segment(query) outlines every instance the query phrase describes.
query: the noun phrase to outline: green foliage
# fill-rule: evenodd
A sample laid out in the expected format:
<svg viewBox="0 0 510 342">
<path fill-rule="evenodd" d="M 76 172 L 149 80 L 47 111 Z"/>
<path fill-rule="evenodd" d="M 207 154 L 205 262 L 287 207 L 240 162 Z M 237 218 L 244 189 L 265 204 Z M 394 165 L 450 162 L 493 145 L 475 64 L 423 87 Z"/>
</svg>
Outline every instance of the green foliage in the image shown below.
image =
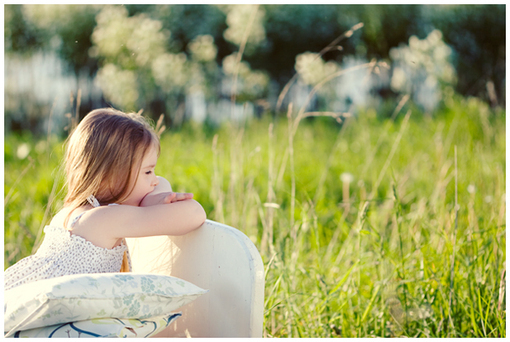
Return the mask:
<svg viewBox="0 0 510 342">
<path fill-rule="evenodd" d="M 54 49 L 63 60 L 67 62 L 66 66 L 75 73 L 77 74 L 81 71 L 87 72 L 91 76 L 97 67 L 97 62 L 89 57 L 87 52 L 92 45 L 91 40 L 91 34 L 96 23 L 95 16 L 100 11 L 100 6 L 94 5 L 26 5 L 22 7 L 23 19 L 37 30 L 37 34 L 44 43 L 43 46 L 47 49 Z M 29 47 L 18 47 L 25 50 Z"/>
<path fill-rule="evenodd" d="M 282 87 L 293 75 L 295 56 L 305 52 L 318 52 L 341 34 L 357 23 L 364 22 L 364 28 L 342 44 L 343 51 L 333 50 L 325 55 L 324 59 L 340 61 L 346 56 L 355 56 L 367 59 L 387 59 L 391 49 L 407 43 L 412 35 L 422 39 L 435 29 L 442 31 L 446 43 L 452 47 L 456 55 L 456 66 L 459 77 L 456 90 L 464 95 L 482 96 L 487 99 L 487 82 L 492 82 L 499 100 L 504 98 L 505 42 L 505 5 L 261 5 L 259 9 L 245 51 L 245 59 L 253 69 L 266 73 Z M 107 6 L 96 5 L 5 5 L 5 44 L 7 53 L 29 54 L 40 49 L 56 51 L 75 73 L 83 71 L 93 76 L 101 66 L 99 62 L 103 56 L 97 55 L 90 35 L 98 26 L 97 14 Z M 212 37 L 218 52 L 215 65 L 220 66 L 225 57 L 237 51 L 248 22 L 248 16 L 252 9 L 236 5 L 115 5 L 116 9 L 123 8 L 126 12 L 127 22 L 133 22 L 140 16 L 160 23 L 163 31 L 172 33 L 165 36 L 164 43 L 170 48 L 167 52 L 188 54 L 188 45 L 199 36 L 208 35 Z M 108 36 L 108 46 L 127 46 L 127 41 L 118 38 L 129 36 L 130 30 L 128 26 L 118 28 L 119 35 Z M 156 111 L 157 103 L 153 103 L 151 109 Z M 147 36 L 141 41 L 154 39 Z M 156 49 L 154 53 L 162 53 Z"/>
<path fill-rule="evenodd" d="M 226 15 L 218 6 L 198 5 L 177 5 L 169 6 L 159 5 L 153 7 L 151 11 L 153 16 L 163 23 L 163 27 L 172 33 L 172 49 L 176 51 L 186 51 L 189 43 L 198 36 L 207 35 L 212 36 L 220 52 L 217 60 L 218 64 L 224 57 L 232 52 L 227 43 L 223 38 L 223 33 L 226 28 L 226 22 L 225 24 Z M 149 6 L 140 6 L 144 8 Z"/>
<path fill-rule="evenodd" d="M 504 97 L 505 82 L 502 76 L 505 72 L 505 63 L 506 47 L 505 42 L 496 37 L 506 37 L 506 18 L 500 14 L 505 12 L 505 5 L 477 5 L 471 6 L 451 5 L 442 7 L 430 6 L 424 7 L 425 15 L 430 18 L 431 22 L 435 27 L 443 32 L 446 43 L 453 47 L 457 55 L 457 61 L 456 65 L 459 76 L 457 91 L 466 95 L 477 95 L 488 100 L 487 93 L 485 87 L 488 80 L 494 83 L 499 97 Z M 473 65 L 484 65 L 480 68 L 473 68 Z"/>
<path fill-rule="evenodd" d="M 161 155 L 156 172 L 170 180 L 175 191 L 192 191 L 210 218 L 238 228 L 251 238 L 261 253 L 266 271 L 264 337 L 506 337 L 506 305 L 504 276 L 506 255 L 505 150 L 505 112 L 495 112 L 479 100 L 454 96 L 446 99 L 443 111 L 427 117 L 411 108 L 409 118 L 406 106 L 393 120 L 372 110 L 368 110 L 339 124 L 329 117 L 306 118 L 301 121 L 295 135 L 290 134 L 287 118 L 255 120 L 241 127 L 228 123 L 217 129 L 190 124 L 163 134 Z M 62 141 L 51 137 L 39 141 L 27 134 L 22 136 L 10 135 L 5 138 L 5 268 L 30 253 L 40 240 L 43 226 L 62 203 L 61 180 L 55 170 L 62 155 Z M 297 122 L 294 115 L 289 123 Z"/>
<path fill-rule="evenodd" d="M 266 5 L 262 7 L 266 11 L 265 22 L 266 40 L 257 54 L 245 57 L 255 68 L 267 70 L 274 80 L 283 85 L 293 76 L 294 63 L 296 55 L 307 51 L 318 52 L 340 35 L 358 22 L 346 22 L 340 19 L 340 13 L 344 12 L 344 6 L 322 5 Z M 338 53 L 331 53 L 326 55 L 327 59 L 338 58 Z M 350 47 L 352 42 L 345 43 Z"/>
<path fill-rule="evenodd" d="M 6 53 L 16 52 L 20 54 L 24 54 L 33 49 L 37 49 L 43 47 L 45 42 L 44 37 L 38 29 L 30 21 L 25 19 L 23 13 L 23 7 L 20 5 L 4 5 L 4 44 Z"/>
</svg>

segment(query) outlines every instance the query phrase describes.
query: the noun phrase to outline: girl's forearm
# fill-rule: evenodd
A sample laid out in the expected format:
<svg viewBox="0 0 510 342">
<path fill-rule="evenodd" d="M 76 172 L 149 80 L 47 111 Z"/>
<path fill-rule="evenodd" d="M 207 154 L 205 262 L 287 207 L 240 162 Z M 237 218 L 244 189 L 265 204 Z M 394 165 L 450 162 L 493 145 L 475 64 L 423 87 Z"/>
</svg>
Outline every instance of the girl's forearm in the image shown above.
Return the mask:
<svg viewBox="0 0 510 342">
<path fill-rule="evenodd" d="M 122 237 L 137 237 L 161 235 L 183 235 L 201 226 L 206 219 L 206 214 L 202 206 L 193 199 L 168 204 L 145 207 L 119 206 L 112 207 L 108 215 L 115 215 L 118 224 L 112 227 L 109 231 L 115 238 Z"/>
</svg>

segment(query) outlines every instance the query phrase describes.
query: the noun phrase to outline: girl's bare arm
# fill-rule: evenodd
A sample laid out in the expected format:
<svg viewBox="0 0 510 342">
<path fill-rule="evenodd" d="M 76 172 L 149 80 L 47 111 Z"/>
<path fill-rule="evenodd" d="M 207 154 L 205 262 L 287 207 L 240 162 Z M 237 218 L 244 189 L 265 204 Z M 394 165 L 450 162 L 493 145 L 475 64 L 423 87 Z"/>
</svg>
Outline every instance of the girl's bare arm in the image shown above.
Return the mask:
<svg viewBox="0 0 510 342">
<path fill-rule="evenodd" d="M 136 237 L 160 235 L 183 235 L 201 226 L 204 222 L 206 218 L 206 214 L 202 206 L 195 200 L 189 199 L 166 204 L 144 207 L 120 206 L 118 207 L 124 211 L 118 215 L 122 217 L 121 226 L 116 237 Z"/>
<path fill-rule="evenodd" d="M 84 215 L 80 220 L 80 225 L 86 225 L 87 234 L 91 237 L 83 236 L 94 243 L 96 238 L 100 237 L 101 245 L 113 245 L 118 239 L 123 238 L 152 236 L 163 235 L 183 235 L 201 226 L 204 222 L 206 218 L 206 214 L 199 202 L 192 200 L 184 200 L 173 203 L 143 207 L 124 205 L 97 208 Z"/>
<path fill-rule="evenodd" d="M 143 199 L 140 206 L 121 205 L 95 208 L 85 213 L 78 223 L 78 234 L 99 246 L 110 248 L 121 238 L 132 237 L 139 237 L 163 235 L 183 235 L 201 226 L 206 218 L 206 214 L 200 203 L 192 199 L 192 194 L 164 192 L 171 189 L 170 183 L 161 177 L 156 189 Z"/>
</svg>

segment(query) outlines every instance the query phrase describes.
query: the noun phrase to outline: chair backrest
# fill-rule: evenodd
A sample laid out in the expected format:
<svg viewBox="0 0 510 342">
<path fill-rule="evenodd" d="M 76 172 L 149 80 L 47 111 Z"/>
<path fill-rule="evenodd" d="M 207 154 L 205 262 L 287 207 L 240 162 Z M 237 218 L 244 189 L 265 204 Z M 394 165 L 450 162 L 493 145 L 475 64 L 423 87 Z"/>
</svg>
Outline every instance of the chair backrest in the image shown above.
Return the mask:
<svg viewBox="0 0 510 342">
<path fill-rule="evenodd" d="M 264 269 L 262 260 L 258 251 L 250 239 L 237 229 L 207 219 L 202 227 L 184 236 L 163 236 L 126 239 L 129 247 L 132 262 L 133 272 L 169 275 L 183 279 L 210 291 L 179 310 L 184 314 L 157 337 L 262 337 L 264 297 Z"/>
</svg>

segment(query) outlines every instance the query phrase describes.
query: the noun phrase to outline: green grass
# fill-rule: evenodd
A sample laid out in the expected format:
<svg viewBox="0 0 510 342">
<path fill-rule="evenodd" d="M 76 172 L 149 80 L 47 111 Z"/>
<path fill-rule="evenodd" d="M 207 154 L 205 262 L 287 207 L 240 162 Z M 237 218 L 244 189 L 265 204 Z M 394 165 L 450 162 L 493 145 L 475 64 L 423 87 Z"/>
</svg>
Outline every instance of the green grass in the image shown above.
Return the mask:
<svg viewBox="0 0 510 342">
<path fill-rule="evenodd" d="M 204 207 L 209 218 L 238 228 L 252 239 L 262 255 L 266 271 L 264 337 L 506 337 L 506 306 L 504 274 L 506 257 L 505 150 L 505 112 L 494 112 L 479 100 L 455 98 L 447 100 L 444 108 L 432 117 L 411 109 L 407 119 L 405 106 L 394 122 L 369 109 L 341 125 L 327 117 L 301 120 L 295 135 L 289 134 L 288 118 L 255 120 L 240 127 L 230 123 L 216 130 L 191 124 L 185 125 L 182 130 L 165 132 L 162 137 L 162 151 L 156 172 L 171 181 L 175 191 L 191 191 Z M 37 139 L 27 134 L 22 136 L 8 135 L 5 139 L 5 268 L 32 253 L 42 238 L 42 228 L 62 203 L 61 179 L 55 169 L 62 157 L 62 141 L 55 137 Z M 18 147 L 24 142 L 31 148 L 27 158 L 17 158 Z M 353 176 L 349 184 L 342 182 L 344 172 Z"/>
</svg>

